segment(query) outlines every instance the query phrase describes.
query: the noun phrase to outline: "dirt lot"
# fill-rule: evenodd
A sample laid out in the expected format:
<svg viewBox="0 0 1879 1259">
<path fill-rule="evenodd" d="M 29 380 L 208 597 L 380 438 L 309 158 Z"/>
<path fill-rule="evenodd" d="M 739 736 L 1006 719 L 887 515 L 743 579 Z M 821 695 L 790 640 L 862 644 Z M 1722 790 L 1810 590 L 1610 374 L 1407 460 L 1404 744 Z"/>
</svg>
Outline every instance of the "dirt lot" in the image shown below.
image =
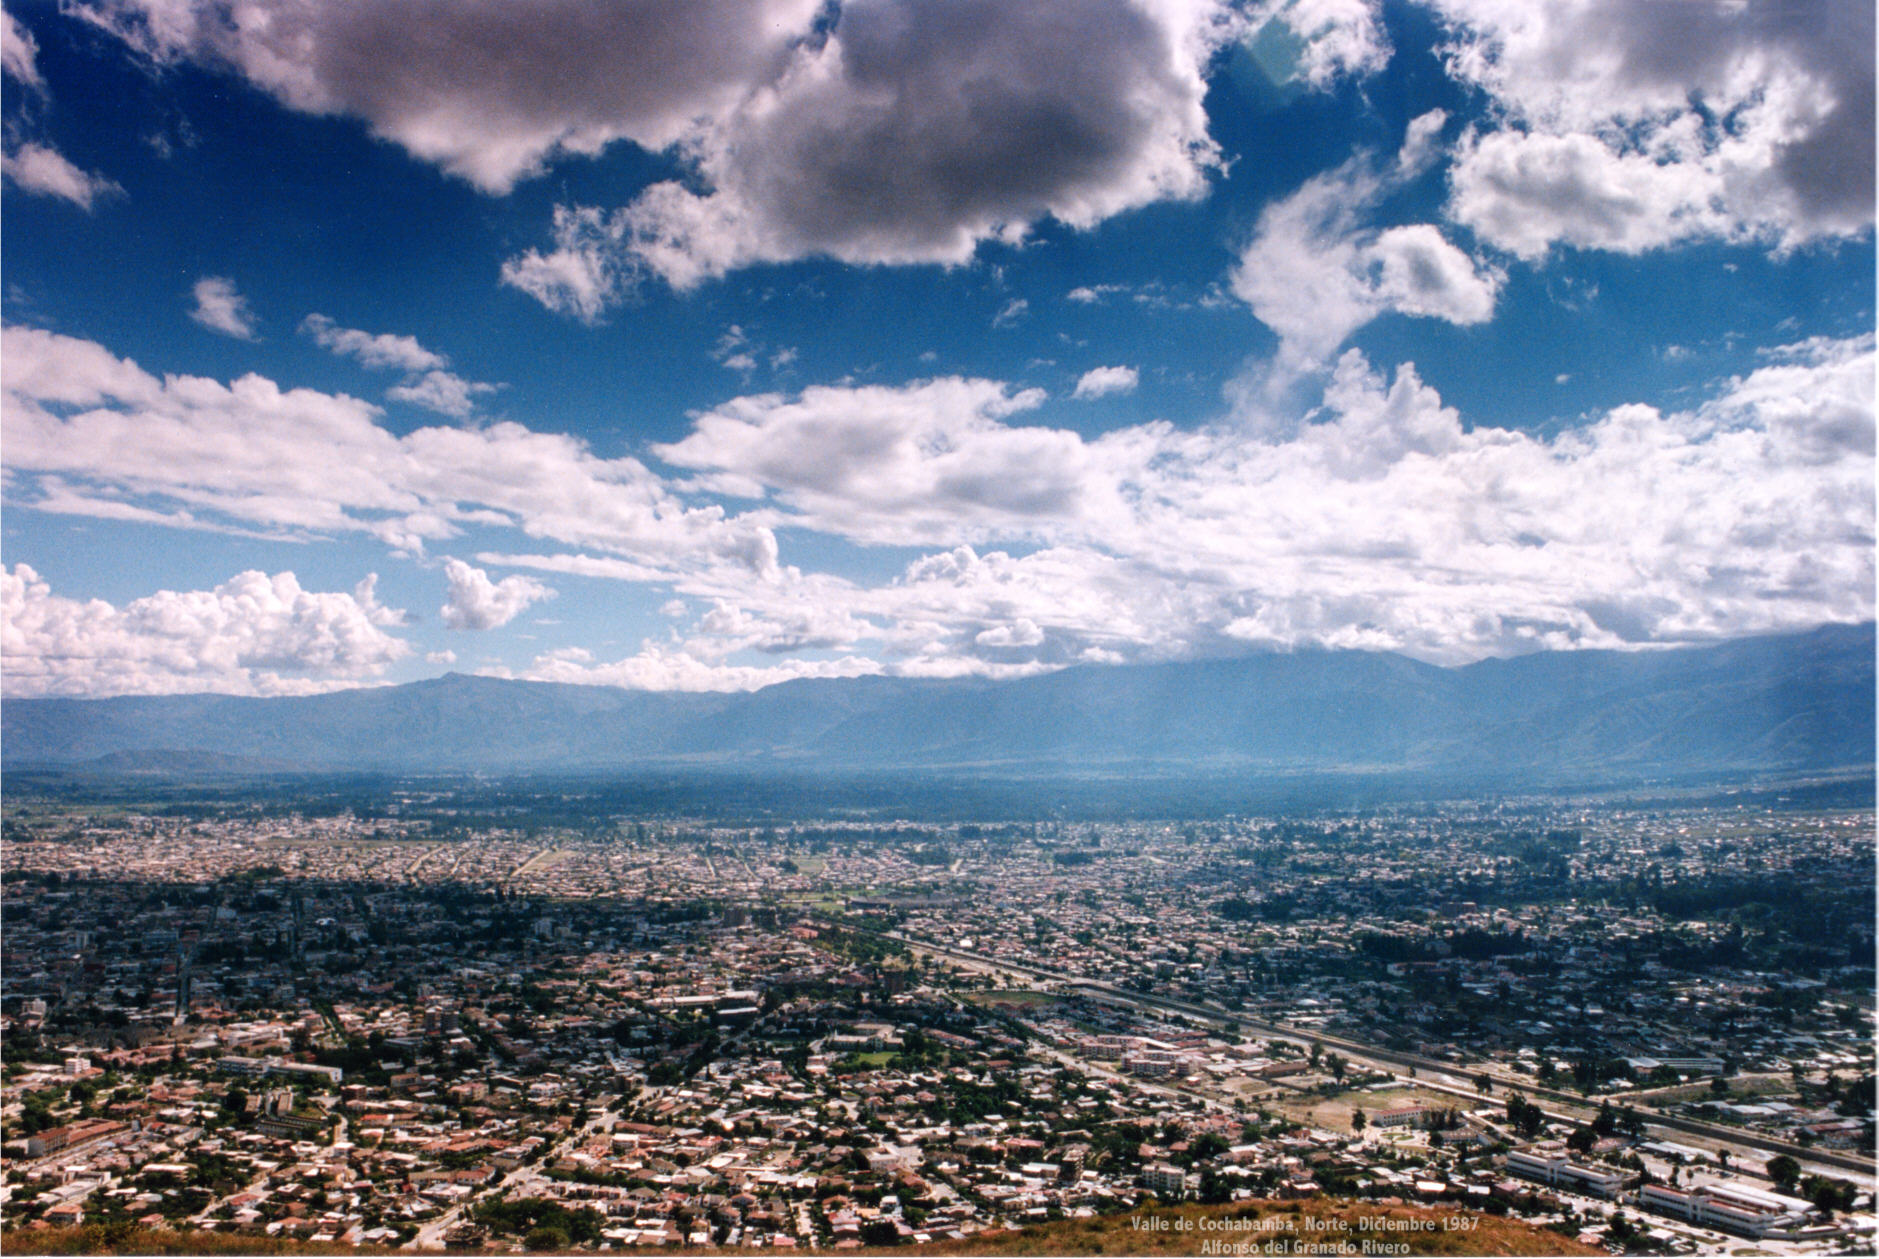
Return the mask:
<svg viewBox="0 0 1879 1259">
<path fill-rule="evenodd" d="M 1727 1096 L 1714 1093 L 1708 1079 L 1696 1080 L 1685 1084 L 1621 1095 L 1622 1100 L 1635 1100 L 1657 1105 L 1679 1102 L 1712 1100 L 1747 1101 L 1763 1097 L 1792 1098 L 1797 1088 L 1788 1074 L 1736 1075 L 1728 1080 L 1729 1092 Z"/>
<path fill-rule="evenodd" d="M 1435 1108 L 1467 1105 L 1465 1100 L 1444 1094 L 1416 1089 L 1412 1086 L 1374 1091 L 1359 1089 L 1328 1096 L 1287 1087 L 1283 1083 L 1263 1105 L 1296 1121 L 1333 1131 L 1350 1131 L 1353 1110 L 1361 1109 L 1370 1117 L 1384 1110 L 1415 1103 Z M 1302 1083 L 1313 1077 L 1294 1077 Z"/>
</svg>

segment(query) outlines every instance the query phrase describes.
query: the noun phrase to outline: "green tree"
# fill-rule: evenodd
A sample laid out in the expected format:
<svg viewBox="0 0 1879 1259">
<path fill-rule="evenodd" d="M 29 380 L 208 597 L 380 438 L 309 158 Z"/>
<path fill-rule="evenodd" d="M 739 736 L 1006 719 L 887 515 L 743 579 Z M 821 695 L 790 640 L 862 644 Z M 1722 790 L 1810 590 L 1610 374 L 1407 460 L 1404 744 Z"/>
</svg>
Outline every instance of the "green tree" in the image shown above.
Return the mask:
<svg viewBox="0 0 1879 1259">
<path fill-rule="evenodd" d="M 1836 1211 L 1851 1211 L 1858 1190 L 1851 1182 L 1844 1180 L 1833 1180 L 1819 1176 L 1809 1176 L 1802 1186 L 1802 1192 L 1817 1209 L 1830 1216 Z"/>
<path fill-rule="evenodd" d="M 1189 1153 L 1198 1162 L 1211 1160 L 1226 1152 L 1230 1147 L 1228 1142 L 1217 1133 L 1205 1133 L 1191 1142 Z"/>
<path fill-rule="evenodd" d="M 1517 1092 L 1508 1095 L 1506 1106 L 1507 1120 L 1521 1135 L 1529 1139 L 1536 1135 L 1545 1124 L 1545 1114 L 1538 1105 L 1530 1102 Z"/>
</svg>

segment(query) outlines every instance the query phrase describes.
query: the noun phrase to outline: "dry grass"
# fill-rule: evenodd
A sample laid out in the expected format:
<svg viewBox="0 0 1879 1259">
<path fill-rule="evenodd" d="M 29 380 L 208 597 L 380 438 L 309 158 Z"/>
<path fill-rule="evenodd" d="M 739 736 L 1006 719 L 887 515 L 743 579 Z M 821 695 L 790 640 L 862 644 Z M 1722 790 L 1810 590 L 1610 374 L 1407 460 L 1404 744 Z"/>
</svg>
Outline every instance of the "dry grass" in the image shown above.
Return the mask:
<svg viewBox="0 0 1879 1259">
<path fill-rule="evenodd" d="M 398 1253 L 395 1249 L 310 1242 L 272 1237 L 213 1232 L 139 1228 L 128 1229 L 81 1226 L 68 1228 L 16 1229 L 0 1234 L 0 1253 L 8 1255 L 245 1256 L 282 1256 L 389 1255 Z"/>
<path fill-rule="evenodd" d="M 1376 1092 L 1358 1089 L 1327 1096 L 1301 1091 L 1294 1087 L 1294 1078 L 1278 1081 L 1278 1090 L 1268 1102 L 1272 1109 L 1292 1120 L 1336 1132 L 1349 1132 L 1354 1109 L 1363 1109 L 1369 1118 L 1384 1110 L 1415 1103 L 1434 1109 L 1450 1108 L 1470 1109 L 1469 1100 L 1407 1086 Z"/>
<path fill-rule="evenodd" d="M 968 999 L 980 1005 L 1021 1009 L 1036 1009 L 1054 1004 L 1062 1000 L 1058 994 L 1019 989 L 994 989 L 966 994 Z"/>
<path fill-rule="evenodd" d="M 1356 1256 L 1367 1241 L 1375 1254 L 1426 1255 L 1590 1256 L 1606 1253 L 1523 1222 L 1460 1210 L 1395 1207 L 1319 1199 L 1300 1202 L 1146 1208 L 1123 1215 L 1034 1226 L 1015 1232 L 981 1234 L 968 1239 L 903 1248 L 902 1252 L 926 1255 L 1073 1256 L 1180 1256 L 1201 1254 L 1203 1243 L 1216 1243 L 1212 1253 L 1254 1255 L 1335 1254 L 1341 1242 Z M 1378 1219 L 1412 1227 L 1374 1228 Z M 1384 1250 L 1400 1243 L 1405 1250 Z"/>
<path fill-rule="evenodd" d="M 1184 1256 L 1201 1254 L 1203 1243 L 1214 1243 L 1213 1254 L 1248 1256 L 1366 1254 L 1417 1256 L 1592 1256 L 1606 1253 L 1568 1237 L 1519 1221 L 1457 1209 L 1373 1205 L 1328 1198 L 1295 1202 L 1266 1201 L 1218 1206 L 1187 1205 L 1144 1208 L 1127 1214 L 1056 1222 L 920 1245 L 846 1250 L 841 1254 L 948 1256 Z M 107 1240 L 100 1229 L 11 1230 L 0 1238 L 0 1251 L 8 1255 L 271 1256 L 385 1255 L 397 1251 L 217 1233 L 134 1230 Z M 662 1250 L 661 1254 L 753 1254 L 747 1247 L 732 1251 Z M 1375 1227 L 1378 1220 L 1392 1221 L 1397 1228 Z"/>
</svg>

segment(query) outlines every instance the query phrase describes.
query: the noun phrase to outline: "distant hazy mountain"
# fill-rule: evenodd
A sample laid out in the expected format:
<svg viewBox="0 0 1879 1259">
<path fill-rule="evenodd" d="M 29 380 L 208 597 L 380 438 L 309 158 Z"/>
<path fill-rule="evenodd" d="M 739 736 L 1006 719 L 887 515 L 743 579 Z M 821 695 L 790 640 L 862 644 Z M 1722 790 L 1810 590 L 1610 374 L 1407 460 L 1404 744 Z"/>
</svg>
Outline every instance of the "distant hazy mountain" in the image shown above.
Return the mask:
<svg viewBox="0 0 1879 1259">
<path fill-rule="evenodd" d="M 79 765 L 105 771 L 302 767 L 311 770 L 619 770 L 687 766 L 827 770 L 928 769 L 1087 773 L 1264 770 L 1295 772 L 1428 771 L 1486 781 L 1592 781 L 1604 776 L 1869 767 L 1874 759 L 1875 631 L 1871 623 L 1673 651 L 1549 653 L 1443 669 L 1389 654 L 1311 651 L 1167 665 L 1077 668 L 1016 681 L 894 679 L 803 680 L 740 695 L 654 693 L 461 676 L 305 698 L 257 699 L 206 695 L 95 700 L 8 700 L 1 711 L 7 767 Z"/>
</svg>

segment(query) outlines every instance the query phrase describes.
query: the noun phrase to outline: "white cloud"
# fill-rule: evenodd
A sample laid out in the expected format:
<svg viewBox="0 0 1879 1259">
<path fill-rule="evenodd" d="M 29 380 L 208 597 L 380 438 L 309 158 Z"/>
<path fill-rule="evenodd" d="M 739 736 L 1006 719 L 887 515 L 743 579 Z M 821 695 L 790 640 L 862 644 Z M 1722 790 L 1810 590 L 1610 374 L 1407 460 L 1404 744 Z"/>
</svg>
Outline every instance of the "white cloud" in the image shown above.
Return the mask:
<svg viewBox="0 0 1879 1259">
<path fill-rule="evenodd" d="M 238 339 L 254 340 L 256 327 L 254 317 L 249 309 L 247 299 L 238 292 L 233 281 L 223 277 L 203 277 L 192 288 L 195 305 L 189 317 L 204 327 Z"/>
<path fill-rule="evenodd" d="M 339 326 L 326 316 L 317 313 L 308 315 L 300 327 L 321 347 L 375 369 L 394 368 L 407 372 L 406 381 L 385 391 L 388 398 L 461 419 L 469 416 L 475 408 L 475 397 L 498 391 L 499 385 L 467 380 L 448 370 L 448 359 L 426 348 L 413 337 L 393 334 L 374 334 Z"/>
<path fill-rule="evenodd" d="M 903 542 L 953 531 L 973 537 L 1026 533 L 1032 520 L 1074 513 L 1085 482 L 1082 440 L 1060 430 L 1009 427 L 999 420 L 1042 404 L 1042 390 L 1011 391 L 995 381 L 943 378 L 904 387 L 812 387 L 794 398 L 773 394 L 743 397 L 695 418 L 692 433 L 679 442 L 653 448 L 659 457 L 676 466 L 725 475 L 720 487 L 770 488 L 817 528 L 835 529 L 876 542 Z"/>
<path fill-rule="evenodd" d="M 210 591 L 160 591 L 118 607 L 101 600 L 75 600 L 55 595 L 40 574 L 23 564 L 0 574 L 0 644 L 7 694 L 12 697 L 176 694 L 205 691 L 260 695 L 302 694 L 354 686 L 379 676 L 385 668 L 410 654 L 408 643 L 384 631 L 402 615 L 377 604 L 371 577 L 351 593 L 304 591 L 293 573 L 243 572 Z"/>
<path fill-rule="evenodd" d="M 670 580 L 671 570 L 656 568 L 611 556 L 604 557 L 576 554 L 519 554 L 495 552 L 480 552 L 476 557 L 478 562 L 503 567 L 514 567 L 594 578 L 642 583 Z"/>
<path fill-rule="evenodd" d="M 997 626 L 979 632 L 973 640 L 980 646 L 999 648 L 1004 647 L 1028 648 L 1037 646 L 1045 641 L 1044 631 L 1028 617 L 1020 617 L 1011 623 Z"/>
<path fill-rule="evenodd" d="M 620 211 L 565 206 L 556 214 L 554 251 L 525 253 L 505 267 L 505 279 L 556 308 L 591 320 L 644 270 L 681 289 L 752 263 L 824 256 L 855 263 L 964 263 L 985 240 L 1016 241 L 1046 217 L 1081 229 L 1143 204 L 1202 196 L 1217 153 L 1205 130 L 1203 67 L 1215 32 L 1216 6 L 1196 0 L 1007 3 L 985 0 L 938 6 L 903 0 L 863 0 L 843 6 L 828 38 L 800 43 L 781 72 L 753 89 L 735 108 L 707 120 L 685 146 L 703 186 L 659 182 Z"/>
<path fill-rule="evenodd" d="M 1387 64 L 1392 51 L 1382 23 L 1379 6 L 1369 0 L 1269 0 L 1251 13 L 1247 28 L 1255 34 L 1273 20 L 1284 25 L 1300 43 L 1296 64 L 1290 68 L 1292 76 L 1319 90 L 1330 87 L 1339 77 L 1368 75 L 1380 71 Z"/>
<path fill-rule="evenodd" d="M 1124 366 L 1106 366 L 1092 369 L 1081 376 L 1074 389 L 1073 396 L 1078 399 L 1092 399 L 1115 393 L 1131 393 L 1138 386 L 1139 376 L 1136 368 Z"/>
<path fill-rule="evenodd" d="M 1362 226 L 1361 217 L 1428 162 L 1443 116 L 1437 111 L 1413 122 L 1395 170 L 1382 176 L 1361 156 L 1307 182 L 1296 192 L 1263 211 L 1252 241 L 1244 248 L 1231 277 L 1232 290 L 1281 338 L 1280 374 L 1297 373 L 1320 365 L 1356 330 L 1385 312 L 1440 319 L 1459 325 L 1481 324 L 1492 316 L 1502 276 L 1456 248 L 1433 225 L 1417 224 L 1380 229 Z"/>
<path fill-rule="evenodd" d="M 1012 298 L 1003 305 L 993 318 L 992 323 L 993 328 L 1003 328 L 1013 326 L 1027 314 L 1030 302 L 1022 298 Z"/>
<path fill-rule="evenodd" d="M 526 293 L 551 310 L 590 324 L 597 323 L 606 309 L 621 300 L 637 274 L 625 244 L 628 223 L 619 213 L 609 216 L 597 208 L 558 206 L 553 214 L 553 250 L 545 254 L 533 249 L 502 263 L 501 281 Z"/>
<path fill-rule="evenodd" d="M 1873 338 L 1786 346 L 1682 412 L 1623 406 L 1549 438 L 1464 421 L 1407 365 L 1381 372 L 1354 350 L 1337 359 L 1317 408 L 1280 432 L 1142 424 L 1091 437 L 1034 422 L 1044 395 L 992 381 L 954 378 L 749 395 L 694 417 L 690 434 L 656 453 L 695 477 L 689 488 L 630 460 L 601 460 L 575 439 L 507 424 L 389 434 L 369 404 L 247 377 L 230 385 L 187 377 L 158 378 L 90 343 L 29 329 L 4 332 L 9 507 L 49 504 L 92 514 L 153 513 L 152 522 L 313 532 L 370 531 L 394 546 L 505 528 L 534 544 L 476 553 L 478 565 L 660 585 L 674 622 L 669 636 L 613 661 L 551 653 L 530 665 L 529 675 L 642 686 L 747 687 L 792 677 L 861 673 L 1012 676 L 1084 661 L 1148 661 L 1241 652 L 1249 645 L 1367 647 L 1449 662 L 1536 648 L 1704 640 L 1873 616 Z M 853 580 L 780 562 L 774 529 L 925 550 L 890 580 Z M 465 576 L 462 616 L 506 617 L 533 577 L 492 578 L 456 559 Z M 743 515 L 686 505 L 694 491 L 757 499 Z"/>
<path fill-rule="evenodd" d="M 228 384 L 191 376 L 155 377 L 93 343 L 25 327 L 0 330 L 0 355 L 5 361 L 3 424 L 11 503 L 31 507 L 47 476 L 148 510 L 189 510 L 193 520 L 308 534 L 367 532 L 411 552 L 456 536 L 468 525 L 508 526 L 531 537 L 606 550 L 666 571 L 702 564 L 731 563 L 760 574 L 775 568 L 776 539 L 761 525 L 727 519 L 720 508 L 689 508 L 636 459 L 599 459 L 577 438 L 500 422 L 476 429 L 427 426 L 397 437 L 378 423 L 379 409 L 356 398 L 282 387 L 255 374 Z"/>
<path fill-rule="evenodd" d="M 706 415 L 665 457 L 748 480 L 789 509 L 774 522 L 860 541 L 941 547 L 889 583 L 870 587 L 793 573 L 757 590 L 695 574 L 679 589 L 772 620 L 805 603 L 867 625 L 891 671 L 942 674 L 1046 668 L 1088 659 L 1166 659 L 1244 650 L 1246 643 L 1395 649 L 1445 663 L 1535 648 L 1700 640 L 1870 618 L 1873 612 L 1873 349 L 1866 339 L 1796 345 L 1692 411 L 1670 414 L 1630 405 L 1548 440 L 1484 425 L 1471 428 L 1405 365 L 1388 378 L 1351 350 L 1338 361 L 1317 413 L 1283 437 L 1260 438 L 1232 425 L 1190 433 L 1154 423 L 1087 440 L 1063 430 L 1013 427 L 1015 397 L 990 382 L 952 380 L 744 399 Z M 959 468 L 972 469 L 968 483 L 1022 494 L 1023 510 L 959 492 Z M 1043 545 L 1027 554 L 974 550 L 959 539 L 1025 538 Z"/>
<path fill-rule="evenodd" d="M 81 170 L 50 146 L 29 142 L 20 145 L 0 159 L 0 171 L 19 188 L 28 193 L 65 200 L 89 212 L 98 199 L 121 193 L 122 189 L 108 178 Z"/>
<path fill-rule="evenodd" d="M 158 64 L 188 61 L 236 72 L 296 111 L 361 118 L 375 134 L 491 193 L 502 193 L 562 155 L 591 155 L 622 139 L 656 151 L 686 138 L 698 117 L 724 113 L 756 85 L 772 80 L 793 43 L 807 34 L 821 0 L 688 0 L 680 14 L 662 0 L 546 0 L 519 6 L 504 0 L 474 0 L 441 7 L 427 0 L 377 0 L 369 5 L 298 0 L 96 0 L 72 8 Z"/>
<path fill-rule="evenodd" d="M 880 628 L 851 610 L 835 606 L 826 596 L 852 590 L 844 583 L 815 578 L 797 578 L 759 609 L 749 607 L 749 601 L 726 596 L 713 597 L 680 644 L 688 656 L 715 662 L 740 652 L 754 651 L 770 655 L 850 648 L 862 640 L 879 638 Z M 710 583 L 699 583 L 693 589 L 702 589 Z"/>
<path fill-rule="evenodd" d="M 468 417 L 475 408 L 475 397 L 498 391 L 499 386 L 490 383 L 467 380 L 449 371 L 432 370 L 418 378 L 387 389 L 386 398 L 415 405 L 434 412 L 459 418 Z"/>
<path fill-rule="evenodd" d="M 1732 381 L 1729 389 L 1703 406 L 1699 414 L 1720 428 L 1764 431 L 1782 456 L 1812 465 L 1835 465 L 1846 459 L 1872 458 L 1874 451 L 1873 382 L 1868 371 L 1873 361 L 1870 353 L 1859 353 L 1859 343 L 1837 341 L 1824 337 L 1777 349 L 1764 356 L 1772 361 L 1743 378 Z"/>
<path fill-rule="evenodd" d="M 711 692 L 747 691 L 803 678 L 846 678 L 872 675 L 883 671 L 878 661 L 852 655 L 835 660 L 796 660 L 762 666 L 715 663 L 698 659 L 675 645 L 649 641 L 639 653 L 613 662 L 599 662 L 583 648 L 567 648 L 540 655 L 519 675 L 532 680 L 578 684 L 615 686 L 641 690 Z"/>
<path fill-rule="evenodd" d="M 1820 0 L 1783 4 L 1664 4 L 1656 0 L 1567 0 L 1539 5 L 1510 0 L 1433 0 L 1455 34 L 1447 59 L 1453 76 L 1486 92 L 1506 126 L 1465 138 L 1456 157 L 1450 214 L 1491 242 L 1525 258 L 1539 258 L 1555 243 L 1631 254 L 1696 239 L 1765 239 L 1785 248 L 1819 237 L 1861 232 L 1873 222 L 1873 6 Z"/>
<path fill-rule="evenodd" d="M 800 355 L 795 347 L 779 347 L 773 350 L 755 338 L 739 325 L 733 324 L 728 326 L 711 352 L 711 357 L 723 366 L 747 377 L 758 369 L 760 362 L 767 361 L 773 371 L 780 371 L 792 365 Z"/>
<path fill-rule="evenodd" d="M 18 24 L 11 14 L 0 10 L 0 72 L 12 77 L 24 87 L 43 93 L 46 86 L 37 66 L 37 44 L 32 35 Z"/>
<path fill-rule="evenodd" d="M 370 369 L 395 368 L 413 374 L 447 368 L 449 364 L 445 357 L 427 349 L 413 337 L 391 334 L 373 334 L 340 326 L 326 316 L 315 313 L 307 316 L 301 326 L 301 331 L 312 337 L 316 344 L 339 355 L 353 358 Z"/>
<path fill-rule="evenodd" d="M 445 560 L 445 573 L 448 586 L 447 600 L 440 610 L 446 626 L 463 630 L 488 630 L 505 625 L 534 603 L 554 597 L 555 591 L 533 578 L 516 575 L 492 583 L 486 572 L 455 558 Z"/>
<path fill-rule="evenodd" d="M 1699 237 L 1735 238 L 1746 229 L 1723 205 L 1723 174 L 1700 163 L 1663 162 L 1648 153 L 1618 151 L 1595 136 L 1498 132 L 1465 140 L 1453 171 L 1449 214 L 1497 246 L 1530 261 L 1542 258 L 1556 244 L 1634 254 Z"/>
<path fill-rule="evenodd" d="M 1217 154 L 1206 133 L 1204 67 L 1213 47 L 1232 33 L 1219 0 L 968 0 L 939 7 L 914 0 L 852 0 L 831 12 L 820 0 L 694 0 L 679 11 L 660 0 L 556 0 L 524 6 L 476 0 L 441 10 L 423 0 L 392 0 L 366 5 L 290 0 L 91 0 L 71 8 L 158 66 L 187 61 L 236 73 L 296 111 L 357 116 L 377 135 L 496 194 L 565 155 L 593 155 L 618 140 L 677 154 L 695 167 L 694 180 L 656 184 L 623 210 L 563 207 L 550 251 L 527 251 L 504 266 L 504 280 L 559 310 L 593 321 L 643 267 L 681 288 L 748 263 L 824 256 L 864 263 L 963 263 L 984 239 L 1017 240 L 1046 217 L 1080 228 L 1154 201 L 1201 196 Z"/>
</svg>

